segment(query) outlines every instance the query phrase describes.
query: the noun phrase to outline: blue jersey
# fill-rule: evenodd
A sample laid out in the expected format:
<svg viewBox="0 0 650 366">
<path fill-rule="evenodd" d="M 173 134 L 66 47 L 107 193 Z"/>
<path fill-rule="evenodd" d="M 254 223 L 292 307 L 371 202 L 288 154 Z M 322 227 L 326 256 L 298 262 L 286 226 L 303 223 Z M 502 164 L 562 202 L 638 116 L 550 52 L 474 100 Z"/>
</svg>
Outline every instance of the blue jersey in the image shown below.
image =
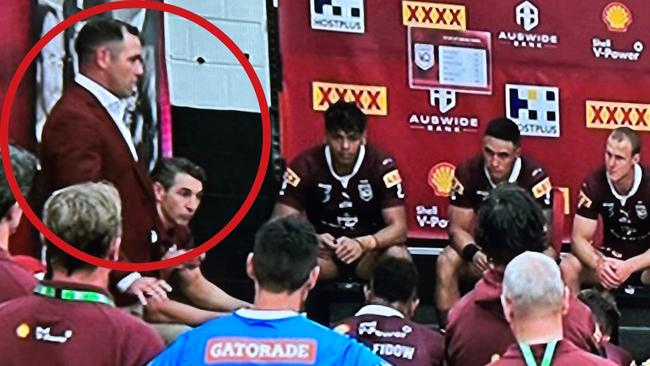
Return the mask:
<svg viewBox="0 0 650 366">
<path fill-rule="evenodd" d="M 348 337 L 337 333 L 294 312 L 284 311 L 266 311 L 241 309 L 231 315 L 215 319 L 180 336 L 171 346 L 152 361 L 151 366 L 185 365 L 189 366 L 208 365 L 231 365 L 235 366 L 250 365 L 361 365 L 377 366 L 388 364 L 363 345 Z"/>
</svg>

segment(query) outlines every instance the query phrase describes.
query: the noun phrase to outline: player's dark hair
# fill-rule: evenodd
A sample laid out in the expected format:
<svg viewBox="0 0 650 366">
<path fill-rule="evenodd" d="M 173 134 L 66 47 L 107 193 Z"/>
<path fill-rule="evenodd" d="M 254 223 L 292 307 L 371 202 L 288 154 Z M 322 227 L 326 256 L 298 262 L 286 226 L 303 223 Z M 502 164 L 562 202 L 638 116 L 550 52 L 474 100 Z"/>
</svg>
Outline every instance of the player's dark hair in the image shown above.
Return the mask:
<svg viewBox="0 0 650 366">
<path fill-rule="evenodd" d="M 156 165 L 151 173 L 151 178 L 153 182 L 158 182 L 167 190 L 174 185 L 176 178 L 179 173 L 184 173 L 189 175 L 203 183 L 207 181 L 206 174 L 202 168 L 186 158 L 178 157 L 171 158 L 165 158 L 160 160 Z"/>
<path fill-rule="evenodd" d="M 610 133 L 610 138 L 611 138 L 617 141 L 621 141 L 626 138 L 630 143 L 632 148 L 630 153 L 633 155 L 641 153 L 641 141 L 638 133 L 634 130 L 628 127 L 618 127 Z"/>
<path fill-rule="evenodd" d="M 482 204 L 478 212 L 476 242 L 495 265 L 506 265 L 516 256 L 526 251 L 543 252 L 548 246 L 547 236 L 544 213 L 530 193 L 518 186 L 512 184 L 504 183 L 494 188 Z"/>
<path fill-rule="evenodd" d="M 120 42 L 124 40 L 124 31 L 139 37 L 139 32 L 137 28 L 125 22 L 119 20 L 107 18 L 103 18 L 89 21 L 80 31 L 75 42 L 75 50 L 78 56 L 79 62 L 81 66 L 91 54 L 99 47 L 112 42 Z"/>
<path fill-rule="evenodd" d="M 594 320 L 599 326 L 602 333 L 607 335 L 612 336 L 619 327 L 620 312 L 613 297 L 613 296 L 595 289 L 586 289 L 578 292 L 578 299 L 587 305 L 591 309 Z"/>
<path fill-rule="evenodd" d="M 498 139 L 511 142 L 515 146 L 520 146 L 520 132 L 519 128 L 516 123 L 509 119 L 505 117 L 501 117 L 491 120 L 485 132 L 485 136 L 490 136 Z"/>
<path fill-rule="evenodd" d="M 317 266 L 317 255 L 318 245 L 316 233 L 314 227 L 306 220 L 297 216 L 288 216 L 283 218 L 273 219 L 264 224 L 258 231 L 255 238 L 253 263 L 256 279 L 260 287 L 275 293 L 294 292 L 306 283 L 309 278 L 310 272 Z"/>
<path fill-rule="evenodd" d="M 367 119 L 366 115 L 362 112 L 354 102 L 346 102 L 341 100 L 331 105 L 325 112 L 325 127 L 327 133 L 334 133 L 340 131 L 350 134 L 350 133 L 361 134 L 366 130 Z"/>
<path fill-rule="evenodd" d="M 379 262 L 376 267 L 372 278 L 370 282 L 371 289 L 375 295 L 389 302 L 400 302 L 404 303 L 410 300 L 417 293 L 418 273 L 414 263 L 408 259 L 392 257 L 387 257 Z"/>
</svg>

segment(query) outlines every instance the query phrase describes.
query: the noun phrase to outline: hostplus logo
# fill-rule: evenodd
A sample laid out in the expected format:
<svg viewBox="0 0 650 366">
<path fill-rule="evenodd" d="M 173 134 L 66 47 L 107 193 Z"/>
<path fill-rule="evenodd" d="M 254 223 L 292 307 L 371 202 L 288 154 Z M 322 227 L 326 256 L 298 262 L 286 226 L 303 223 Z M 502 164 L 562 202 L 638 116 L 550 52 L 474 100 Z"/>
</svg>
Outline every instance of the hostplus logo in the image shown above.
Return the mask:
<svg viewBox="0 0 650 366">
<path fill-rule="evenodd" d="M 529 32 L 539 25 L 540 19 L 540 14 L 539 10 L 534 4 L 529 1 L 524 1 L 515 7 L 515 20 L 516 24 L 523 28 L 525 32 L 507 31 L 500 31 L 498 37 L 500 41 L 511 44 L 516 47 L 529 48 L 535 48 L 556 47 L 558 42 L 558 36 L 555 34 L 531 33 Z"/>
<path fill-rule="evenodd" d="M 365 33 L 365 27 L 364 4 L 363 0 L 311 0 L 311 28 L 314 29 L 339 32 L 360 33 Z"/>
</svg>

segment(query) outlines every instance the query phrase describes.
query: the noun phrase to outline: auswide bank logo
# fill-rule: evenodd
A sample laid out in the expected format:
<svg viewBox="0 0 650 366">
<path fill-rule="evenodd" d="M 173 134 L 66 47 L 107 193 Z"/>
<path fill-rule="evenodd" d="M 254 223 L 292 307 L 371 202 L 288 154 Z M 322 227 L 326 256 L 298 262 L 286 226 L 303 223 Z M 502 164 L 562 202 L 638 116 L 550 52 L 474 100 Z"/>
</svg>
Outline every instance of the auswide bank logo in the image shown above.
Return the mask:
<svg viewBox="0 0 650 366">
<path fill-rule="evenodd" d="M 613 129 L 624 126 L 631 128 L 638 131 L 650 131 L 650 104 L 628 103 L 586 100 L 585 108 L 586 126 L 589 128 L 604 129 Z"/>
<path fill-rule="evenodd" d="M 369 115 L 378 115 L 383 116 L 387 115 L 387 87 L 381 86 L 344 84 L 315 81 L 312 84 L 312 106 L 314 110 L 321 111 L 325 111 L 332 104 L 340 100 L 351 102 L 355 102 L 363 112 Z"/>
<path fill-rule="evenodd" d="M 549 137 L 560 137 L 559 89 L 557 87 L 528 85 L 506 84 L 505 96 L 506 106 L 506 116 L 518 124 L 522 135 L 530 136 Z"/>
<path fill-rule="evenodd" d="M 526 48 L 538 48 L 557 47 L 559 37 L 555 34 L 537 33 L 530 32 L 540 24 L 540 10 L 530 1 L 526 0 L 518 4 L 515 8 L 515 12 L 514 21 L 525 31 L 499 31 L 498 36 L 499 41 L 510 44 L 515 47 Z"/>
<path fill-rule="evenodd" d="M 338 32 L 361 33 L 365 32 L 364 0 L 310 0 L 311 8 L 311 28 L 314 29 Z"/>
</svg>

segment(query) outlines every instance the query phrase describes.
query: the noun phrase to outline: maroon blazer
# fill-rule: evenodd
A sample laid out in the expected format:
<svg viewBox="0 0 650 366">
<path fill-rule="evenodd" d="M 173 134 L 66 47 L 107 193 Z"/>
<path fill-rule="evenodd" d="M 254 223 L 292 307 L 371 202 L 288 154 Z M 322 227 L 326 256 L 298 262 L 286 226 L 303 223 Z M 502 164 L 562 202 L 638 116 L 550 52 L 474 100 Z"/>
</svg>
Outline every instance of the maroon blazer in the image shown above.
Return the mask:
<svg viewBox="0 0 650 366">
<path fill-rule="evenodd" d="M 50 113 L 43 131 L 41 151 L 42 177 L 42 184 L 47 197 L 53 191 L 69 185 L 87 181 L 108 181 L 114 184 L 120 193 L 122 204 L 123 229 L 121 249 L 122 260 L 134 262 L 148 261 L 151 257 L 150 233 L 153 227 L 156 213 L 154 196 L 150 179 L 143 164 L 134 160 L 125 141 L 111 117 L 94 96 L 86 89 L 76 83 L 67 89 Z"/>
</svg>

